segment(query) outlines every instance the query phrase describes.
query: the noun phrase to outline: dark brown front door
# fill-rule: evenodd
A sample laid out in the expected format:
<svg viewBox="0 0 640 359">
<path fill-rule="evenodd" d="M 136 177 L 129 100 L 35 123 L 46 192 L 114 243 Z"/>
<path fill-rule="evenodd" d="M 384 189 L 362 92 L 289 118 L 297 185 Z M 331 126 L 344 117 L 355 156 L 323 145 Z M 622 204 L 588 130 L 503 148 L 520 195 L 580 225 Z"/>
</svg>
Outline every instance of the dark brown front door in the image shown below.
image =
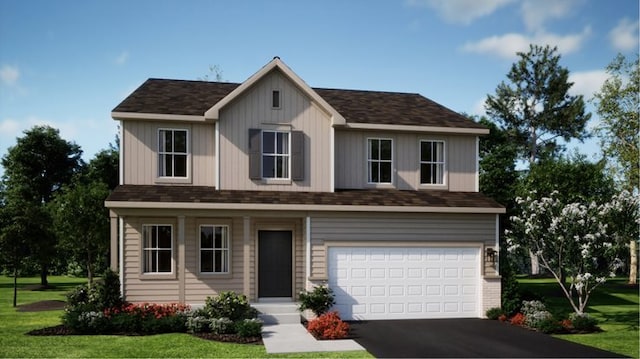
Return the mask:
<svg viewBox="0 0 640 359">
<path fill-rule="evenodd" d="M 258 274 L 258 297 L 292 297 L 292 231 L 258 231 L 258 259 L 259 263 Z"/>
</svg>

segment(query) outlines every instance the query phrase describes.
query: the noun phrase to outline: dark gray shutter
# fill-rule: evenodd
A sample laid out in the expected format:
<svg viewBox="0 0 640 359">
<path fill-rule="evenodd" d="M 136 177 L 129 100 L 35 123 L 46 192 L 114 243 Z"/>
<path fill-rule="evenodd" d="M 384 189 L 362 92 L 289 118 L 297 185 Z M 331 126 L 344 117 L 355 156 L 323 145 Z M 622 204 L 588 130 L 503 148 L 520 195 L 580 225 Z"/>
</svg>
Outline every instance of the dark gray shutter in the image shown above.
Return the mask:
<svg viewBox="0 0 640 359">
<path fill-rule="evenodd" d="M 295 181 L 299 181 L 304 180 L 305 165 L 304 160 L 304 133 L 301 131 L 291 131 L 291 163 L 292 179 Z"/>
<path fill-rule="evenodd" d="M 262 134 L 262 130 L 258 129 L 249 129 L 249 175 L 250 179 L 258 180 L 262 178 L 261 168 L 262 150 Z"/>
</svg>

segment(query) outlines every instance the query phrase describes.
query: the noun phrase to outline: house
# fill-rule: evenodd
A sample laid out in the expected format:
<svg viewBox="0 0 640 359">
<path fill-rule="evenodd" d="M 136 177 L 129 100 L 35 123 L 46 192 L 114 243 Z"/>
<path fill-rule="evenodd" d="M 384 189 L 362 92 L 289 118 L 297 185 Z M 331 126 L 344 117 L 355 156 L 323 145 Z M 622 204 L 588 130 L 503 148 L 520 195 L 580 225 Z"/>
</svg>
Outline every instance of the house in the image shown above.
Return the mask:
<svg viewBox="0 0 640 359">
<path fill-rule="evenodd" d="M 498 215 L 505 212 L 502 206 L 478 192 L 478 137 L 489 133 L 486 128 L 418 94 L 312 88 L 277 57 L 241 84 L 157 79 L 148 79 L 112 111 L 112 118 L 120 122 L 120 184 L 105 201 L 111 215 L 111 264 L 120 274 L 124 297 L 131 302 L 182 302 L 199 305 L 218 292 L 230 290 L 245 294 L 254 303 L 266 299 L 295 300 L 300 291 L 325 282 L 335 291 L 336 308 L 344 319 L 483 317 L 486 309 L 500 305 L 500 280 L 495 252 L 498 248 Z"/>
</svg>

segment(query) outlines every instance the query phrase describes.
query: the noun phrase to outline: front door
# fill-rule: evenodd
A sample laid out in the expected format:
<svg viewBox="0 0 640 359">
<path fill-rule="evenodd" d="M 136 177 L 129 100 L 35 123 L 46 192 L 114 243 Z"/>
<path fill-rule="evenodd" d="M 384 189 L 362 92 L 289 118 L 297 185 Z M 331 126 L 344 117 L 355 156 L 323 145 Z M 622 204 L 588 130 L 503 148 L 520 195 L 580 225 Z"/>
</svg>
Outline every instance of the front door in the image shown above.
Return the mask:
<svg viewBox="0 0 640 359">
<path fill-rule="evenodd" d="M 259 263 L 258 274 L 258 296 L 263 298 L 266 297 L 292 297 L 292 231 L 258 231 L 258 259 Z"/>
</svg>

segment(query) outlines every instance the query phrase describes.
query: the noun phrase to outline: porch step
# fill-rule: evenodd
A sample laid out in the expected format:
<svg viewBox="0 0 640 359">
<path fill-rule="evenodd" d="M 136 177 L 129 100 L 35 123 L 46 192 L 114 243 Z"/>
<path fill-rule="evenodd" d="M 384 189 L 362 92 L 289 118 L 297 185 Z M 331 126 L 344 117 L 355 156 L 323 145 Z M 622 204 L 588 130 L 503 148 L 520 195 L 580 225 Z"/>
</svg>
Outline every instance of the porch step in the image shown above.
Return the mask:
<svg viewBox="0 0 640 359">
<path fill-rule="evenodd" d="M 299 324 L 301 320 L 300 314 L 297 309 L 297 304 L 293 302 L 286 302 L 282 303 L 252 303 L 251 305 L 259 311 L 258 317 L 263 321 L 265 325 L 280 324 Z"/>
</svg>

